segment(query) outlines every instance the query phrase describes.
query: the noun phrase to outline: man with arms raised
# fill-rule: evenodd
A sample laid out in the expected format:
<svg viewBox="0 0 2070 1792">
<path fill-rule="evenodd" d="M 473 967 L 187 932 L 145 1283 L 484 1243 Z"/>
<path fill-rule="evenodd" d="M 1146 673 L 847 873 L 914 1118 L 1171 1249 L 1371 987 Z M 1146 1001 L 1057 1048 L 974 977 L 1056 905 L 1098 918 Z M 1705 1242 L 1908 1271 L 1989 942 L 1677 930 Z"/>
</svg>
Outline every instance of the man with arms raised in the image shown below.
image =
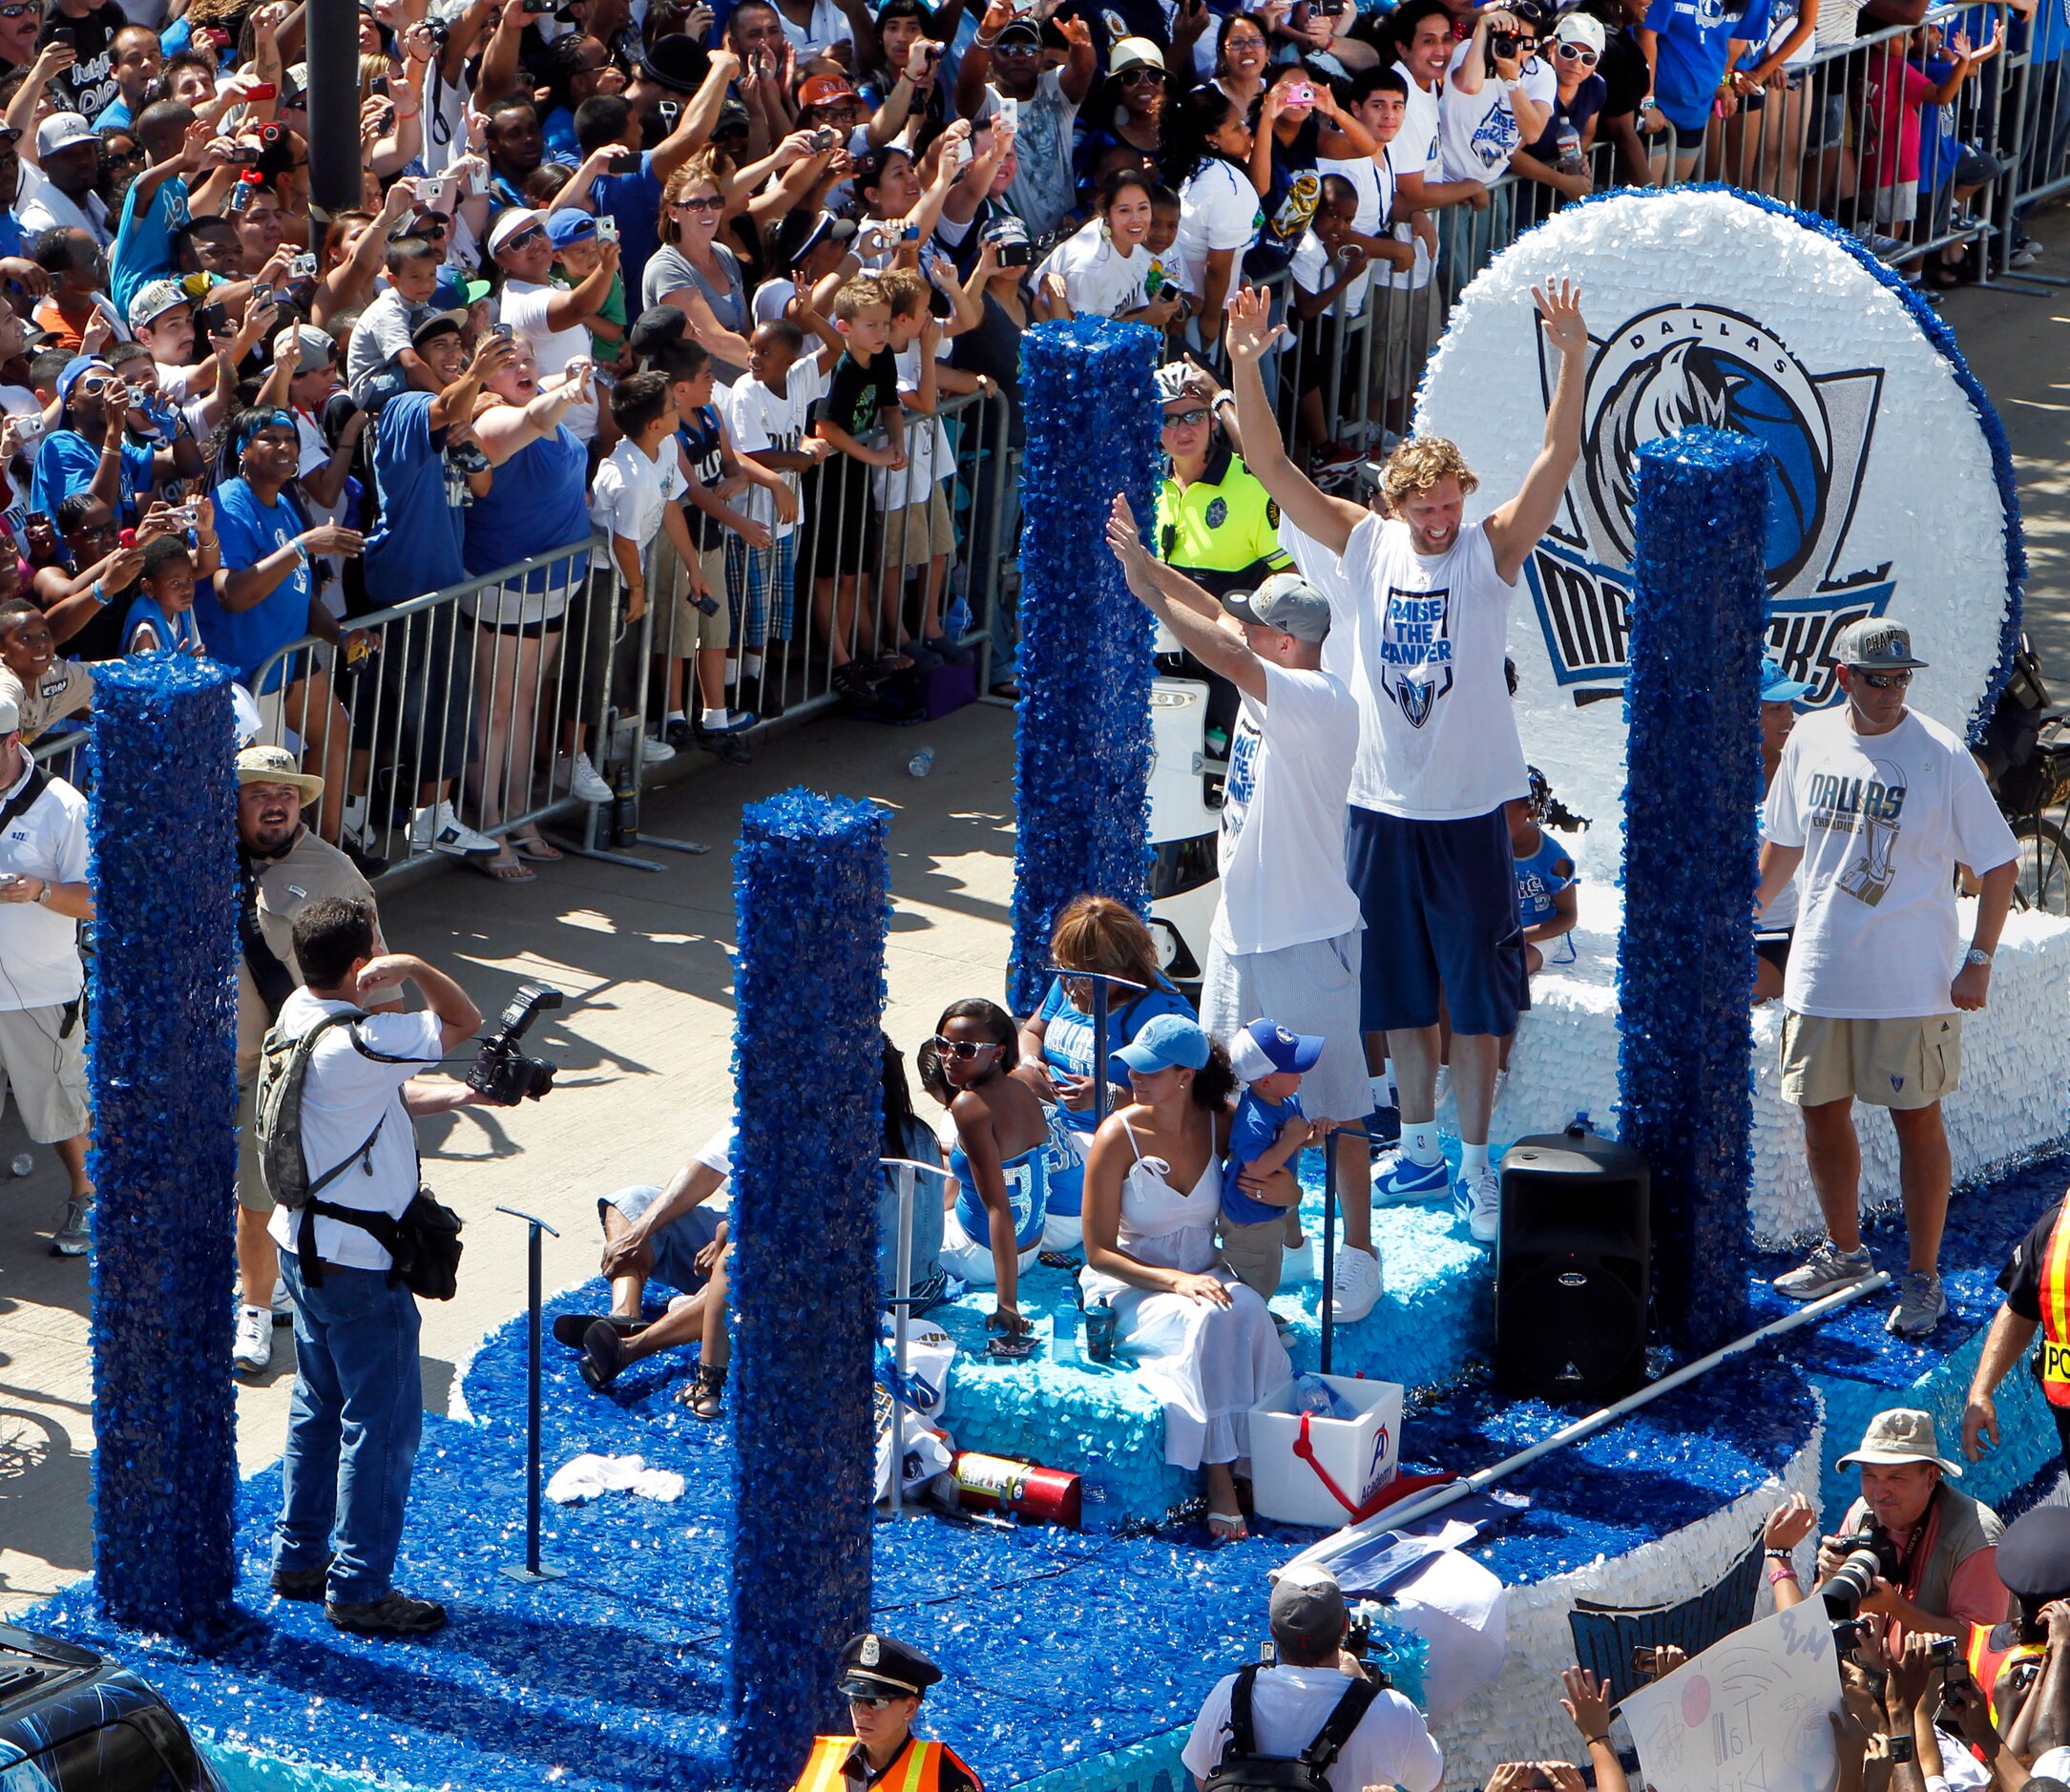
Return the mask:
<svg viewBox="0 0 2070 1792">
<path fill-rule="evenodd" d="M 1560 363 L 1542 448 L 1516 494 L 1474 527 L 1462 526 L 1464 504 L 1478 484 L 1454 445 L 1439 437 L 1411 437 L 1389 458 L 1382 484 L 1387 514 L 1321 492 L 1286 455 L 1260 374 L 1260 358 L 1277 336 L 1264 294 L 1246 290 L 1233 303 L 1226 333 L 1242 435 L 1254 471 L 1283 511 L 1282 539 L 1305 578 L 1328 594 L 1334 614 L 1324 664 L 1346 679 L 1360 709 L 1360 741 L 1350 782 L 1347 870 L 1364 914 L 1361 1008 L 1370 1067 L 1391 1058 L 1403 1126 L 1399 1159 L 1375 1184 L 1381 1202 L 1452 1197 L 1479 1242 L 1494 1242 L 1498 1225 L 1498 1178 L 1488 1158 L 1488 1132 L 1500 1039 L 1514 1030 L 1528 986 L 1505 804 L 1530 787 L 1505 679 L 1504 648 L 1510 607 L 1525 559 L 1553 520 L 1579 457 L 1587 336 L 1576 286 L 1564 281 L 1533 297 Z M 1435 1115 L 1440 999 L 1449 1006 L 1462 1156 L 1455 1189 L 1440 1150 Z M 1375 1107 L 1387 1099 L 1375 1076 Z"/>
</svg>

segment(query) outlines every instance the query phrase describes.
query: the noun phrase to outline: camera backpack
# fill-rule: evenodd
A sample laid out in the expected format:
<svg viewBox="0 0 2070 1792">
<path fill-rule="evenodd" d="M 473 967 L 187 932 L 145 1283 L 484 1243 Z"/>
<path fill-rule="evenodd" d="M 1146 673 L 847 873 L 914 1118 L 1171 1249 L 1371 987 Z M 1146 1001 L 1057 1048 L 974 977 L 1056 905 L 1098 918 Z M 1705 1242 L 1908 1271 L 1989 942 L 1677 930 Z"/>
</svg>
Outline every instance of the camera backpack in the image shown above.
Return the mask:
<svg viewBox="0 0 2070 1792">
<path fill-rule="evenodd" d="M 1328 1771 L 1381 1690 L 1363 1677 L 1350 1684 L 1315 1738 L 1298 1757 L 1270 1757 L 1258 1753 L 1252 1711 L 1253 1686 L 1263 1664 L 1254 1662 L 1239 1670 L 1231 1692 L 1228 1742 L 1203 1782 L 1203 1792 L 1329 1792 Z"/>
<path fill-rule="evenodd" d="M 349 1027 L 369 1017 L 366 1010 L 352 1009 L 324 1016 L 316 1025 L 295 1038 L 284 1038 L 276 1024 L 264 1036 L 254 1104 L 254 1134 L 262 1182 L 277 1205 L 300 1211 L 345 1170 L 367 1159 L 387 1116 L 347 1159 L 310 1181 L 303 1148 L 301 1115 L 309 1060 L 316 1042 L 333 1026 L 345 1025 L 355 1049 L 366 1052 Z"/>
</svg>

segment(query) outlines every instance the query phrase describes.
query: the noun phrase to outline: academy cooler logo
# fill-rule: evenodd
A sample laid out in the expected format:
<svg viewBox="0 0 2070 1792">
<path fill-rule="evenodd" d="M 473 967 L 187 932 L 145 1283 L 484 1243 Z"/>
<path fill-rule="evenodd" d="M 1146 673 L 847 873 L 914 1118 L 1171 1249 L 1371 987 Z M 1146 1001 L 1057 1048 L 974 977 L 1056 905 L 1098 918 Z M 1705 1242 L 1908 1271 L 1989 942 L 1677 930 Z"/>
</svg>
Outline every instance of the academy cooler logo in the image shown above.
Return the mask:
<svg viewBox="0 0 2070 1792">
<path fill-rule="evenodd" d="M 1850 533 L 1875 423 L 1883 371 L 1856 366 L 1813 372 L 1773 330 L 1739 311 L 1712 304 L 1668 304 L 1638 314 L 1594 341 L 1584 401 L 1583 451 L 1562 515 L 1528 565 L 1528 582 L 1556 677 L 1581 703 L 1620 693 L 1624 672 L 1635 528 L 1637 450 L 1645 443 L 1697 426 L 1751 435 L 1769 450 L 1771 482 L 1767 545 L 1770 651 L 1790 676 L 1814 685 L 1807 704 L 1816 707 L 1838 698 L 1828 653 L 1838 632 L 1854 619 L 1883 614 L 1893 591 L 1888 556 L 1852 557 Z M 1541 382 L 1549 403 L 1556 369 L 1540 337 Z"/>
<path fill-rule="evenodd" d="M 1848 623 L 1877 615 L 1904 621 L 1924 662 L 1908 694 L 1913 707 L 1960 732 L 1981 714 L 2018 596 L 2011 573 L 2019 543 L 2009 460 L 1987 401 L 1924 307 L 1892 288 L 1821 222 L 1713 187 L 1618 193 L 1564 208 L 1495 258 L 1461 293 L 1418 392 L 1415 428 L 1453 439 L 1479 480 L 1465 515 L 1471 527 L 1520 490 L 1543 444 L 1557 367 L 1534 317 L 1532 288 L 1564 277 L 1579 283 L 1590 339 L 1583 366 L 1581 454 L 1551 526 L 1516 581 L 1505 632 L 1521 744 L 1564 805 L 1614 834 L 1620 826 L 1627 767 L 1623 697 L 1633 600 L 1637 451 L 1645 442 L 1703 427 L 1752 436 L 1768 450 L 1771 481 L 1763 571 L 1768 600 L 1762 645 L 1819 705 L 1839 701 L 1831 647 Z"/>
</svg>

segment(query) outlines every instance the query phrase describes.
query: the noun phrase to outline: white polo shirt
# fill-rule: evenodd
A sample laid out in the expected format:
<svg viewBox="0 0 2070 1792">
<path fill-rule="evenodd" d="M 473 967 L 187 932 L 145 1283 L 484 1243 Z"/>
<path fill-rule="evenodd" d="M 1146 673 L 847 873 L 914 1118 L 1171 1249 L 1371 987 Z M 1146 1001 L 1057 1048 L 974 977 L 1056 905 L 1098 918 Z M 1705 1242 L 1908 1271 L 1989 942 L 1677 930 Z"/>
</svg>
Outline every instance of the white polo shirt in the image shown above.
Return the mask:
<svg viewBox="0 0 2070 1792">
<path fill-rule="evenodd" d="M 77 922 L 42 903 L 0 903 L 0 1011 L 10 1011 L 56 1007 L 79 997 L 83 988 L 83 969 L 77 946 Z M 36 801 L 0 831 L 0 875 L 23 876 L 70 885 L 87 879 L 87 800 L 66 781 L 53 777 Z M 1 806 L 18 794 L 36 768 L 26 762 L 19 775 L 0 796 Z"/>
</svg>

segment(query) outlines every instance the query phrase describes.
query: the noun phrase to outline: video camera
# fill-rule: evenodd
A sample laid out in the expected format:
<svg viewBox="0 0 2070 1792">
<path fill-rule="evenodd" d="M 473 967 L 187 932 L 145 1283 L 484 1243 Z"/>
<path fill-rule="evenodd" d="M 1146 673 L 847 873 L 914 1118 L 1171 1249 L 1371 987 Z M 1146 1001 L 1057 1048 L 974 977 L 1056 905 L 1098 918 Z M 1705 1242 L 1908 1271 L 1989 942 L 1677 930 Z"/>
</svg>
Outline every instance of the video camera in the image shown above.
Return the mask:
<svg viewBox="0 0 2070 1792">
<path fill-rule="evenodd" d="M 564 998 L 561 991 L 542 985 L 527 984 L 520 987 L 501 1015 L 495 1031 L 484 1042 L 465 1079 L 469 1087 L 485 1096 L 492 1105 L 514 1106 L 524 1099 L 538 1100 L 552 1088 L 557 1068 L 548 1061 L 522 1053 L 516 1045 L 539 1012 L 561 1008 Z"/>
<path fill-rule="evenodd" d="M 1871 1593 L 1875 1579 L 1896 1580 L 1901 1567 L 1899 1552 L 1890 1534 L 1879 1526 L 1865 1525 L 1859 1532 L 1834 1540 L 1843 1556 L 1841 1565 L 1820 1589 L 1829 1616 L 1838 1624 L 1850 1622 L 1857 1618 L 1862 1600 Z"/>
</svg>

